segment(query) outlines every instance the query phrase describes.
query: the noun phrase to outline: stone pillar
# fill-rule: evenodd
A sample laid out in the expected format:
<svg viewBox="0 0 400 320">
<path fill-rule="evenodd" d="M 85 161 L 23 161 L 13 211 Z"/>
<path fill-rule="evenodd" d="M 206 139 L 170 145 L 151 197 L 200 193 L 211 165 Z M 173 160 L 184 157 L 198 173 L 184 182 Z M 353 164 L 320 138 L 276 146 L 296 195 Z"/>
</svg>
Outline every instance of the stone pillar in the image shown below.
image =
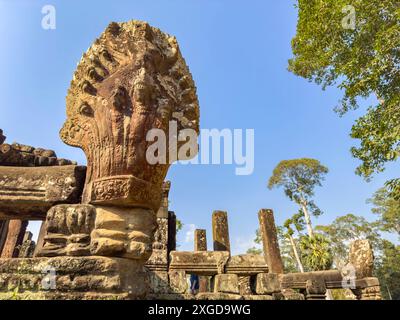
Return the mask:
<svg viewBox="0 0 400 320">
<path fill-rule="evenodd" d="M 170 252 L 176 250 L 176 216 L 174 212 L 172 211 L 168 211 L 168 241 L 167 243 L 168 257 Z"/>
<path fill-rule="evenodd" d="M 0 220 L 0 258 L 1 256 L 2 250 L 4 246 L 7 236 L 8 229 L 8 225 L 9 221 L 7 220 Z"/>
<path fill-rule="evenodd" d="M 213 242 L 214 251 L 226 251 L 230 252 L 230 245 L 229 234 L 228 219 L 227 212 L 221 211 L 214 211 L 212 215 Z"/>
<path fill-rule="evenodd" d="M 28 258 L 32 257 L 35 249 L 35 242 L 31 240 L 33 235 L 31 232 L 27 231 L 26 231 L 24 236 L 22 245 L 20 246 L 19 255 L 18 257 L 21 258 Z"/>
<path fill-rule="evenodd" d="M 3 144 L 6 138 L 3 134 L 3 132 L 1 128 L 0 131 L 0 145 Z"/>
<path fill-rule="evenodd" d="M 280 252 L 275 223 L 274 218 L 273 211 L 268 209 L 261 209 L 258 214 L 259 218 L 260 227 L 260 231 L 263 243 L 263 248 L 265 259 L 269 269 L 269 273 L 283 273 L 283 264 Z"/>
<path fill-rule="evenodd" d="M 353 292 L 356 296 L 357 300 L 381 300 L 381 294 L 380 285 L 378 279 L 374 278 L 373 277 L 374 259 L 374 255 L 371 244 L 368 240 L 357 240 L 351 243 L 349 253 L 349 263 L 348 267 L 354 270 L 355 275 L 358 280 L 363 282 L 363 287 L 353 290 Z"/>
<path fill-rule="evenodd" d="M 356 240 L 351 243 L 349 253 L 349 265 L 354 268 L 356 274 L 356 278 L 359 279 L 372 277 L 373 275 L 374 257 L 372 248 L 370 242 L 367 240 Z"/>
<path fill-rule="evenodd" d="M 19 253 L 20 246 L 22 245 L 26 229 L 28 225 L 28 221 L 16 220 L 10 220 L 8 228 L 7 237 L 2 251 L 1 258 L 13 258 L 18 257 Z"/>
<path fill-rule="evenodd" d="M 37 242 L 33 255 L 33 257 L 36 257 L 43 246 L 44 242 L 44 238 L 46 234 L 46 221 L 43 221 L 41 225 L 40 232 L 39 230 L 39 235 L 37 241 Z"/>
<path fill-rule="evenodd" d="M 194 251 L 207 251 L 207 245 L 206 230 L 202 229 L 196 229 L 194 235 Z"/>
<path fill-rule="evenodd" d="M 206 230 L 202 229 L 196 229 L 194 235 L 194 251 L 207 251 L 207 245 Z M 209 290 L 209 277 L 205 276 L 199 276 L 199 292 L 201 293 L 210 291 Z"/>
</svg>

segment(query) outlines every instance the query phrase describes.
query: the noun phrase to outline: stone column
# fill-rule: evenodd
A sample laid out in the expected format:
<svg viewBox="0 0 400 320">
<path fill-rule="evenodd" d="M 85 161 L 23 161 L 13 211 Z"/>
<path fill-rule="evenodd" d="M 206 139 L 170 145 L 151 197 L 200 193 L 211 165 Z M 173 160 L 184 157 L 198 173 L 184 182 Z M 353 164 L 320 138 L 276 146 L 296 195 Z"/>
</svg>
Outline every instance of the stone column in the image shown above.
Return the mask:
<svg viewBox="0 0 400 320">
<path fill-rule="evenodd" d="M 8 225 L 9 221 L 7 220 L 0 220 L 0 258 L 1 256 L 2 250 L 4 246 L 7 237 Z"/>
<path fill-rule="evenodd" d="M 212 222 L 214 251 L 226 251 L 230 252 L 230 245 L 229 234 L 228 219 L 227 212 L 221 211 L 214 211 L 212 215 Z"/>
<path fill-rule="evenodd" d="M 194 251 L 207 251 L 207 245 L 206 230 L 202 229 L 196 229 L 194 235 Z M 210 291 L 209 290 L 209 277 L 207 276 L 199 276 L 199 292 L 201 293 Z"/>
<path fill-rule="evenodd" d="M 1 128 L 0 131 L 0 145 L 3 144 L 6 138 L 3 134 L 3 132 Z"/>
<path fill-rule="evenodd" d="M 207 245 L 206 230 L 202 229 L 196 229 L 194 235 L 194 251 L 207 251 Z"/>
<path fill-rule="evenodd" d="M 364 287 L 353 290 L 353 292 L 358 300 L 381 300 L 381 294 L 380 285 L 378 279 L 374 278 L 373 277 L 374 259 L 374 255 L 371 244 L 368 240 L 357 240 L 351 243 L 349 253 L 349 263 L 348 267 L 354 270 L 355 276 L 358 281 L 362 280 Z"/>
<path fill-rule="evenodd" d="M 46 221 L 43 221 L 41 225 L 40 232 L 39 230 L 39 235 L 37 241 L 37 242 L 33 255 L 33 257 L 36 257 L 43 246 L 44 242 L 44 238 L 46 234 Z"/>
<path fill-rule="evenodd" d="M 283 264 L 280 252 L 275 223 L 274 218 L 273 211 L 268 209 L 261 209 L 258 214 L 259 217 L 260 229 L 263 245 L 263 249 L 266 262 L 268 266 L 270 273 L 283 273 Z"/>
<path fill-rule="evenodd" d="M 355 273 L 357 279 L 367 278 L 369 277 L 373 277 L 374 256 L 371 244 L 368 240 L 356 240 L 351 243 L 349 253 L 349 262 L 350 266 L 354 268 Z"/>
<path fill-rule="evenodd" d="M 31 240 L 33 235 L 30 231 L 26 231 L 24 236 L 22 245 L 20 246 L 19 255 L 18 257 L 21 258 L 28 258 L 32 257 L 33 254 L 35 249 L 35 242 Z"/>
<path fill-rule="evenodd" d="M 7 237 L 2 251 L 1 258 L 13 258 L 18 257 L 19 253 L 20 246 L 22 245 L 26 229 L 28 225 L 28 221 L 16 220 L 10 220 L 8 228 Z"/>
<path fill-rule="evenodd" d="M 172 211 L 168 211 L 168 241 L 167 243 L 168 257 L 170 252 L 176 250 L 176 216 L 174 212 Z"/>
</svg>

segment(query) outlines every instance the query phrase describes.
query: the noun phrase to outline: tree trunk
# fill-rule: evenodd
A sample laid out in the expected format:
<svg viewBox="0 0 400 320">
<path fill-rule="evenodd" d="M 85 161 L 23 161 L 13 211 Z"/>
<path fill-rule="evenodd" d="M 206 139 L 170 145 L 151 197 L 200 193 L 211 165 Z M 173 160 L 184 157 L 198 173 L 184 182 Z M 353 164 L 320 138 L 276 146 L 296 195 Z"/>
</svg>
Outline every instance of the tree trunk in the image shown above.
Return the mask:
<svg viewBox="0 0 400 320">
<path fill-rule="evenodd" d="M 298 253 L 297 248 L 294 241 L 293 237 L 289 234 L 288 235 L 289 239 L 292 246 L 292 247 L 295 257 L 298 267 L 301 273 L 304 273 L 304 269 Z"/>
<path fill-rule="evenodd" d="M 311 218 L 306 205 L 303 203 L 302 202 L 301 206 L 304 216 L 307 229 L 307 232 L 310 238 L 313 238 L 313 231 L 311 222 Z"/>
</svg>

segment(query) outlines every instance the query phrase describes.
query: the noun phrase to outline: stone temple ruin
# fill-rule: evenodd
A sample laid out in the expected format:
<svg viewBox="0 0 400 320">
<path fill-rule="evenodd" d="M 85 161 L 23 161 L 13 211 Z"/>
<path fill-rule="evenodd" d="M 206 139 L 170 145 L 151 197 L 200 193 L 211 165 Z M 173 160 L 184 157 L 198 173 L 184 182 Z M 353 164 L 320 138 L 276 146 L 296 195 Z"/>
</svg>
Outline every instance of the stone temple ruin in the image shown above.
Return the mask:
<svg viewBox="0 0 400 320">
<path fill-rule="evenodd" d="M 284 274 L 272 210 L 260 210 L 259 217 L 264 255 L 247 254 L 232 256 L 230 252 L 228 217 L 226 212 L 216 211 L 212 214 L 213 251 L 208 250 L 205 230 L 195 230 L 194 252 L 176 252 L 176 215 L 168 209 L 168 196 L 171 184 L 165 180 L 169 164 L 149 165 L 145 155 L 149 143 L 145 139 L 148 129 L 157 128 L 168 132 L 169 121 L 178 114 L 178 130 L 189 128 L 199 131 L 199 106 L 194 81 L 180 52 L 176 39 L 143 22 L 132 21 L 125 23 L 111 23 L 83 56 L 73 77 L 67 97 L 67 119 L 60 133 L 61 139 L 69 145 L 81 148 L 87 157 L 87 168 L 69 160 L 57 158 L 54 151 L 37 148 L 15 143 L 9 145 L 0 129 L 0 299 L 7 299 L 16 294 L 25 299 L 179 299 L 324 300 L 328 289 L 342 288 L 347 276 L 337 270 L 304 273 Z M 373 254 L 368 241 L 356 241 L 351 247 L 349 258 L 354 270 L 352 290 L 357 299 L 380 299 L 379 281 L 372 276 Z M 37 243 L 32 242 L 32 234 L 25 231 L 29 220 L 43 221 Z M 187 275 L 198 274 L 201 288 L 196 295 L 188 292 Z"/>
</svg>

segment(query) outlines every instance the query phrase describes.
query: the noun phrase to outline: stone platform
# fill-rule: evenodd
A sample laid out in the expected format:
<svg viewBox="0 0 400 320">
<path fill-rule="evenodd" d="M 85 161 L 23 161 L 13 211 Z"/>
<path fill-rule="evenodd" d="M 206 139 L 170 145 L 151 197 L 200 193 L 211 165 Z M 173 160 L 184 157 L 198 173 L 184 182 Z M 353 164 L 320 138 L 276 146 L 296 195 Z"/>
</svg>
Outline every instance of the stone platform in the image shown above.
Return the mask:
<svg viewBox="0 0 400 320">
<path fill-rule="evenodd" d="M 133 260 L 118 258 L 94 257 L 55 257 L 50 258 L 6 259 L 0 259 L 0 300 L 12 299 L 20 300 L 114 300 L 144 299 L 148 288 L 147 276 L 142 267 Z"/>
</svg>

